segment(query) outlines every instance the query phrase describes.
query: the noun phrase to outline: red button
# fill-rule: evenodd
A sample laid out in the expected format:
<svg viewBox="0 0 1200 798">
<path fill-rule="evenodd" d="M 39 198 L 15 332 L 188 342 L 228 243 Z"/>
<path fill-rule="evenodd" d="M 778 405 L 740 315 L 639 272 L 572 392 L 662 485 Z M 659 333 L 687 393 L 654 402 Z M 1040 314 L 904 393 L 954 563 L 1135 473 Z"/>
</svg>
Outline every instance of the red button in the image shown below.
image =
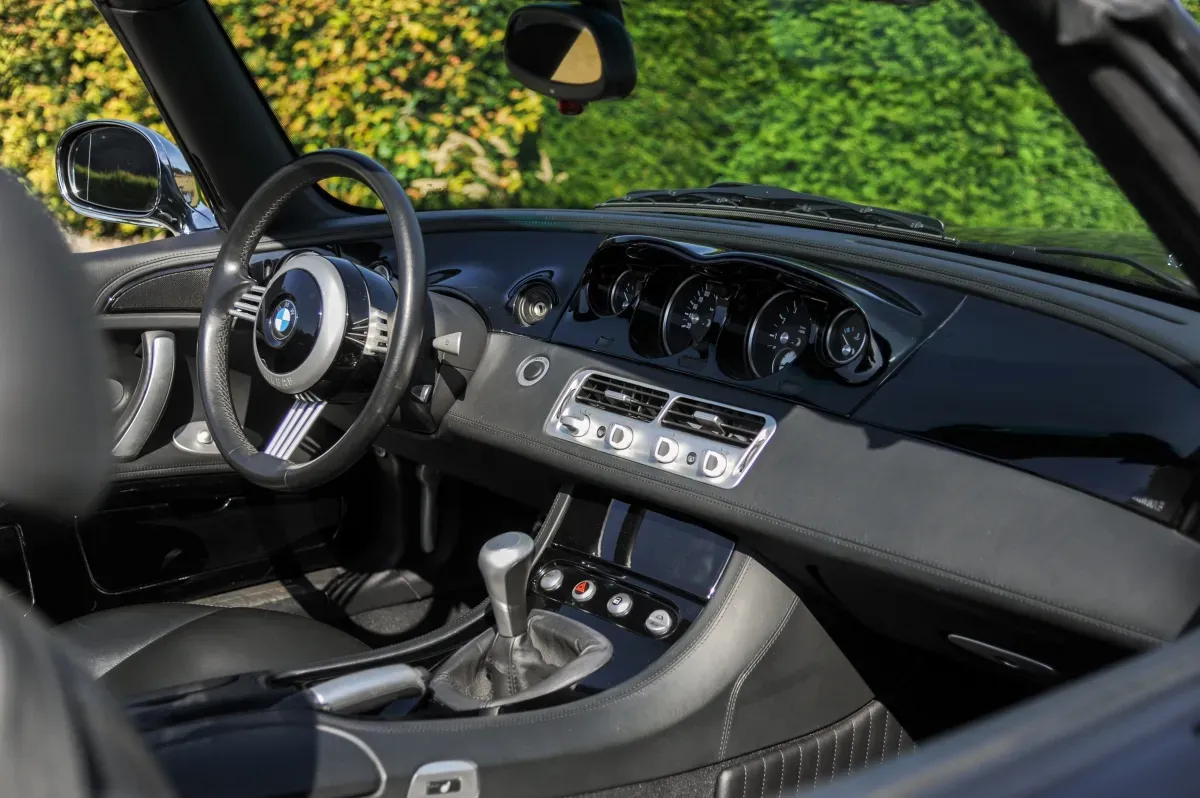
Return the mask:
<svg viewBox="0 0 1200 798">
<path fill-rule="evenodd" d="M 587 601 L 595 594 L 596 588 L 594 583 L 589 580 L 582 580 L 575 585 L 572 591 L 574 598 L 579 601 Z"/>
</svg>

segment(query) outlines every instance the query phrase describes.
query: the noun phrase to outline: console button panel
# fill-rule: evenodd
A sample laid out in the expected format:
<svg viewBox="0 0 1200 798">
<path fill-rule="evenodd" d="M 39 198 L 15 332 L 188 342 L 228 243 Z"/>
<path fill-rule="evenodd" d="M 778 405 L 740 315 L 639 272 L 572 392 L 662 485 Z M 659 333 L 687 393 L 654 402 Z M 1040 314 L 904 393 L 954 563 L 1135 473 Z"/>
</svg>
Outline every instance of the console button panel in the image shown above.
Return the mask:
<svg viewBox="0 0 1200 798">
<path fill-rule="evenodd" d="M 669 391 L 648 384 L 591 370 L 577 372 L 564 388 L 544 424 L 545 434 L 615 456 L 728 490 L 738 485 L 775 432 L 776 422 L 770 416 Z"/>
<path fill-rule="evenodd" d="M 554 561 L 537 570 L 531 581 L 532 593 L 602 618 L 627 630 L 643 636 L 662 639 L 678 631 L 682 625 L 680 611 L 670 602 L 599 572 L 566 561 Z M 562 580 L 546 579 L 554 572 L 562 573 Z"/>
</svg>

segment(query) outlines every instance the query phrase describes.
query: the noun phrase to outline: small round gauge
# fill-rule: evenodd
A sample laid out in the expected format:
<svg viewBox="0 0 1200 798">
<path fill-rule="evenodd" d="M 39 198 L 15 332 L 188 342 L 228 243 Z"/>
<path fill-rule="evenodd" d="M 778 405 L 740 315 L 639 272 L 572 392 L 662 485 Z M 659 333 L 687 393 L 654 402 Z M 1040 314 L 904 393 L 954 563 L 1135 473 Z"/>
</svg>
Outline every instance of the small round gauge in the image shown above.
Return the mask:
<svg viewBox="0 0 1200 798">
<path fill-rule="evenodd" d="M 810 313 L 799 294 L 790 290 L 777 293 L 765 303 L 753 320 L 747 336 L 747 358 L 752 373 L 757 377 L 761 378 L 780 371 L 796 361 L 807 346 L 812 325 Z"/>
<path fill-rule="evenodd" d="M 869 328 L 865 317 L 862 312 L 854 308 L 848 308 L 835 315 L 824 334 L 824 356 L 832 364 L 838 366 L 846 365 L 859 357 L 866 347 L 869 335 Z"/>
<path fill-rule="evenodd" d="M 609 304 L 614 315 L 619 315 L 627 310 L 637 302 L 641 286 L 637 275 L 631 270 L 625 270 L 613 282 L 609 292 Z"/>
<path fill-rule="evenodd" d="M 667 304 L 663 318 L 662 331 L 663 346 L 667 354 L 675 354 L 697 344 L 704 339 L 714 322 L 718 299 L 711 283 L 701 275 L 693 275 L 682 282 L 675 290 Z"/>
</svg>

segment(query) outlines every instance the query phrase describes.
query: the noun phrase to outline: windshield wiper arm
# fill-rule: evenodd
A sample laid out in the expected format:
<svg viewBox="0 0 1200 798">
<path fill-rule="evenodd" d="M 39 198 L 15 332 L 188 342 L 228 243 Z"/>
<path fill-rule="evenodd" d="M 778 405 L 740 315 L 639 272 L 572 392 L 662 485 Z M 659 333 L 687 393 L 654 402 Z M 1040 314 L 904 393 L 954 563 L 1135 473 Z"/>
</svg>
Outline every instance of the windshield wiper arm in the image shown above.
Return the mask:
<svg viewBox="0 0 1200 798">
<path fill-rule="evenodd" d="M 635 207 L 642 209 L 676 206 L 769 213 L 783 218 L 792 217 L 856 224 L 945 238 L 945 225 L 936 218 L 921 214 L 874 207 L 773 186 L 725 182 L 702 188 L 663 189 L 631 191 L 623 197 L 601 202 L 596 208 Z"/>
</svg>

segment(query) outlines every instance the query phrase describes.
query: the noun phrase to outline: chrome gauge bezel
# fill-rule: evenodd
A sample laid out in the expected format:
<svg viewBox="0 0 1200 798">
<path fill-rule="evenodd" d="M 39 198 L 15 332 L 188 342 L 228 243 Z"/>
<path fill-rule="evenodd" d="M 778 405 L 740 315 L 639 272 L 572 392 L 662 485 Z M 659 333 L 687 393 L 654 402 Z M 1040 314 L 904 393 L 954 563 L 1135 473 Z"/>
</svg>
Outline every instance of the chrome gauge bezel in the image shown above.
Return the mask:
<svg viewBox="0 0 1200 798">
<path fill-rule="evenodd" d="M 852 306 L 844 309 L 835 314 L 826 327 L 821 337 L 822 356 L 833 366 L 842 367 L 852 363 L 862 356 L 869 346 L 872 335 L 870 324 L 867 315 L 861 309 Z M 862 343 L 853 354 L 846 358 L 836 357 L 834 347 L 831 342 L 831 337 L 836 330 L 842 318 L 850 314 L 858 314 L 862 318 L 865 332 Z"/>
<path fill-rule="evenodd" d="M 696 280 L 706 284 L 713 281 L 711 277 L 701 273 L 694 273 L 686 278 L 677 285 L 664 306 L 659 327 L 659 334 L 662 351 L 669 355 L 674 355 L 687 350 L 688 347 L 673 351 L 670 346 L 668 338 L 668 331 L 673 308 L 681 293 L 686 286 Z M 710 335 L 716 323 L 717 307 L 715 307 L 713 318 L 705 335 Z M 720 301 L 718 296 L 718 307 Z"/>
<path fill-rule="evenodd" d="M 753 349 L 759 323 L 766 311 L 776 299 L 782 296 L 794 293 L 801 305 L 805 305 L 805 295 L 793 288 L 786 288 L 773 294 L 761 305 L 756 313 L 748 330 L 744 343 L 744 354 L 747 366 L 754 377 L 760 379 L 771 376 L 780 372 L 771 372 L 765 375 L 760 373 L 754 362 Z M 805 306 L 806 310 L 809 314 L 810 336 L 813 323 L 811 311 Z M 805 340 L 804 349 L 809 346 L 811 340 Z M 803 349 L 796 354 L 803 354 Z"/>
<path fill-rule="evenodd" d="M 631 269 L 625 269 L 613 280 L 608 292 L 608 299 L 610 315 L 619 316 L 636 307 L 640 298 L 640 288 L 638 284 L 638 275 Z M 635 289 L 632 300 L 625 307 L 618 309 L 617 299 L 619 285 L 627 278 L 633 280 Z"/>
</svg>

